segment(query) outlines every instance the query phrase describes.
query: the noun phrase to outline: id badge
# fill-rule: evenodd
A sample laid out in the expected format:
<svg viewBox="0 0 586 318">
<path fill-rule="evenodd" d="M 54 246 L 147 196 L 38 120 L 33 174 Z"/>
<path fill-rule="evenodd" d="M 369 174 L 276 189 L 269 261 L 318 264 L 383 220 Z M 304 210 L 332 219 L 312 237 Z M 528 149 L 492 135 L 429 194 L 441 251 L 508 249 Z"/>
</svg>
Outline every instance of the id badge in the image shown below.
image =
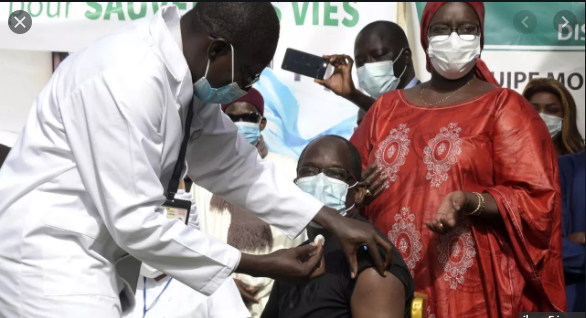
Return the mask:
<svg viewBox="0 0 586 318">
<path fill-rule="evenodd" d="M 161 207 L 165 209 L 167 213 L 167 219 L 179 219 L 183 221 L 187 226 L 189 218 L 191 206 L 191 201 L 184 200 L 178 199 L 172 200 L 166 200 L 164 204 Z"/>
</svg>

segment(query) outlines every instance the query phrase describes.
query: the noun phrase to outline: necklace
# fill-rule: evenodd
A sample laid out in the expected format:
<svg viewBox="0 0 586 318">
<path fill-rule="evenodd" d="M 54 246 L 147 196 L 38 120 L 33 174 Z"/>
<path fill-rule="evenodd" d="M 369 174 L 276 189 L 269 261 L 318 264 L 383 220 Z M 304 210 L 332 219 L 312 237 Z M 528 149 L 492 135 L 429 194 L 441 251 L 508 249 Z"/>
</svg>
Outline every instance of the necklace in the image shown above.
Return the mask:
<svg viewBox="0 0 586 318">
<path fill-rule="evenodd" d="M 420 99 L 423 104 L 427 106 L 435 106 L 442 103 L 467 86 L 474 80 L 474 77 L 471 79 L 464 85 L 453 92 L 451 93 L 447 96 L 439 101 L 435 103 L 429 103 L 425 102 L 424 97 L 423 99 L 423 94 L 426 88 L 424 87 L 423 86 L 420 92 Z M 428 85 L 426 86 L 429 86 L 429 82 Z"/>
</svg>

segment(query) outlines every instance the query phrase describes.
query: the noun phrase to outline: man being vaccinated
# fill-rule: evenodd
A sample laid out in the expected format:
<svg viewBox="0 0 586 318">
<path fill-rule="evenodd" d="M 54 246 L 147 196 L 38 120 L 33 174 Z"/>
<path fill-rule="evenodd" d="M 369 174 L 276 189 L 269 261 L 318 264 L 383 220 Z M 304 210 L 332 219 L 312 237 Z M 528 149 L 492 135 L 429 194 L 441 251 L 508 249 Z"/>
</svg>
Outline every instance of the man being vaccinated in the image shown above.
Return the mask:
<svg viewBox="0 0 586 318">
<path fill-rule="evenodd" d="M 386 277 L 379 276 L 373 268 L 373 263 L 366 249 L 361 248 L 358 253 L 358 276 L 353 280 L 348 273 L 349 266 L 340 247 L 339 241 L 326 229 L 312 221 L 307 228 L 309 241 L 303 244 L 324 242 L 325 274 L 305 284 L 289 284 L 277 279 L 262 318 L 320 318 L 327 317 L 350 318 L 398 318 L 411 317 L 410 309 L 414 291 L 414 282 L 405 263 L 397 249 L 393 251 L 392 262 L 386 269 Z M 358 216 L 357 206 L 364 200 L 365 190 L 360 178 L 362 163 L 357 149 L 347 140 L 339 136 L 327 135 L 316 139 L 309 144 L 300 155 L 295 182 L 299 188 L 337 211 L 346 218 L 367 222 L 364 218 Z"/>
</svg>

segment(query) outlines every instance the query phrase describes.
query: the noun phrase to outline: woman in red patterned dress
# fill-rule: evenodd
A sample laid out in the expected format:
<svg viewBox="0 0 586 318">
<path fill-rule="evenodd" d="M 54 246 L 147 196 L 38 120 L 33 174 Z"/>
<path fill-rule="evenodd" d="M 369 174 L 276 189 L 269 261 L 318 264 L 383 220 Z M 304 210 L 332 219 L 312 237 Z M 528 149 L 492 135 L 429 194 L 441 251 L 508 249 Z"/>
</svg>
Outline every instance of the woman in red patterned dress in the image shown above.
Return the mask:
<svg viewBox="0 0 586 318">
<path fill-rule="evenodd" d="M 484 5 L 480 3 L 427 3 L 422 17 L 421 41 L 428 57 L 428 70 L 433 74 L 430 81 L 407 90 L 398 90 L 381 95 L 351 139 L 361 152 L 364 167 L 376 162 L 387 179 L 387 189 L 364 210 L 365 216 L 384 232 L 401 252 L 414 278 L 417 289 L 429 295 L 428 316 L 433 317 L 519 317 L 519 311 L 566 311 L 561 252 L 561 204 L 556 155 L 547 128 L 532 106 L 520 95 L 511 90 L 500 87 L 479 57 L 483 43 Z"/>
</svg>

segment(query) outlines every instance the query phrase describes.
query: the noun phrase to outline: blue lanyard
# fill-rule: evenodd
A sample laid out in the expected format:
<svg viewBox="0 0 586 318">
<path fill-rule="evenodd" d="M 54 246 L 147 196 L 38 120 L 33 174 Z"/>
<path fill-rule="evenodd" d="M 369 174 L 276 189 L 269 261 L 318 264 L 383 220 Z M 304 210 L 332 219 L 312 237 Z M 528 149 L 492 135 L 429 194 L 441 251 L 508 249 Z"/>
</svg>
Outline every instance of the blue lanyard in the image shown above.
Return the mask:
<svg viewBox="0 0 586 318">
<path fill-rule="evenodd" d="M 170 278 L 161 292 L 156 298 L 152 304 L 147 308 L 146 301 L 146 277 L 143 277 L 143 298 L 144 302 L 143 309 L 143 318 L 144 318 L 149 310 L 151 310 L 165 291 L 169 285 L 173 278 Z"/>
</svg>

